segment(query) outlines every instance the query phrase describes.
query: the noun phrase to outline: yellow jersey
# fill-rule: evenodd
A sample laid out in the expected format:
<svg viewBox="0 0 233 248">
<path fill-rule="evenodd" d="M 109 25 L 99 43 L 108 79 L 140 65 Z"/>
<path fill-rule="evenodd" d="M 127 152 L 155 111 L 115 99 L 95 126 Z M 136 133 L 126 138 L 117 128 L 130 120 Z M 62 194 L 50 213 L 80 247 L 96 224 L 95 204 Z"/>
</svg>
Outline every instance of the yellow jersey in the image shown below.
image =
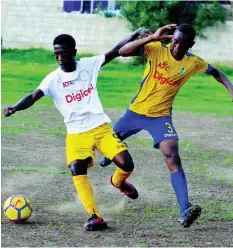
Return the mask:
<svg viewBox="0 0 233 248">
<path fill-rule="evenodd" d="M 208 63 L 199 57 L 187 52 L 183 59 L 179 61 L 175 60 L 170 51 L 170 44 L 165 45 L 160 42 L 152 42 L 144 46 L 144 54 L 147 58 L 147 64 L 144 73 L 143 78 L 136 96 L 134 98 L 129 108 L 133 112 L 150 117 L 171 116 L 171 109 L 174 99 L 182 85 L 194 74 L 204 72 L 208 69 Z"/>
</svg>

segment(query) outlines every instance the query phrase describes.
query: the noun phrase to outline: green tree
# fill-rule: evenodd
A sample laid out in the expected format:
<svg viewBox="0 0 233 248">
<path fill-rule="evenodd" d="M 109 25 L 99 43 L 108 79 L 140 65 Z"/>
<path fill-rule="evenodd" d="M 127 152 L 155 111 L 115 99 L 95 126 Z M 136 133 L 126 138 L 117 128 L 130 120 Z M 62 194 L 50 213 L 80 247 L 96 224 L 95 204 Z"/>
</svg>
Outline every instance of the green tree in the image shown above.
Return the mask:
<svg viewBox="0 0 233 248">
<path fill-rule="evenodd" d="M 155 31 L 161 26 L 172 23 L 180 24 L 181 23 L 188 23 L 194 26 L 199 37 L 206 37 L 202 32 L 205 27 L 213 26 L 219 21 L 223 23 L 226 21 L 226 11 L 219 2 L 215 1 L 125 1 L 119 1 L 118 3 L 120 6 L 122 15 L 129 21 L 132 26 L 132 29 L 135 30 L 142 26 L 149 28 L 153 31 Z"/>
</svg>

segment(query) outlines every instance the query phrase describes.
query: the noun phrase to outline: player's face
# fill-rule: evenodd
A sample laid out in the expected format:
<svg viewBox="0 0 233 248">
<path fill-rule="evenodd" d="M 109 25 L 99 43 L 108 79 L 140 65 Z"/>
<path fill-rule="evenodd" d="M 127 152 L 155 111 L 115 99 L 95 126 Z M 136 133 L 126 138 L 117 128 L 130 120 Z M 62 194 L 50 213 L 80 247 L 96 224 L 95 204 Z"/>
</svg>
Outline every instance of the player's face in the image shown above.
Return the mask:
<svg viewBox="0 0 233 248">
<path fill-rule="evenodd" d="M 68 67 L 73 63 L 75 55 L 76 55 L 76 50 L 68 46 L 57 44 L 54 47 L 54 54 L 56 58 L 57 61 L 61 67 Z"/>
<path fill-rule="evenodd" d="M 170 50 L 173 57 L 177 60 L 181 60 L 190 48 L 193 46 L 194 42 L 195 41 L 191 40 L 190 39 L 187 35 L 183 33 L 178 30 L 176 30 L 174 34 L 174 36 L 172 40 Z"/>
</svg>

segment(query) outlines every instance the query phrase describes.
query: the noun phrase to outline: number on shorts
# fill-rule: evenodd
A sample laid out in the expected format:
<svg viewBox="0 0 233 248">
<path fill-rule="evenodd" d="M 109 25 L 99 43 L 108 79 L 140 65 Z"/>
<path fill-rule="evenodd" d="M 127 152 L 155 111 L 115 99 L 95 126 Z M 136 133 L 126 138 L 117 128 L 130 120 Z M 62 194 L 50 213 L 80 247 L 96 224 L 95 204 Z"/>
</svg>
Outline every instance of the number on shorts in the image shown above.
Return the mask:
<svg viewBox="0 0 233 248">
<path fill-rule="evenodd" d="M 165 125 L 166 125 L 168 129 L 168 133 L 173 133 L 174 132 L 172 127 L 170 123 L 168 122 L 166 122 Z"/>
</svg>

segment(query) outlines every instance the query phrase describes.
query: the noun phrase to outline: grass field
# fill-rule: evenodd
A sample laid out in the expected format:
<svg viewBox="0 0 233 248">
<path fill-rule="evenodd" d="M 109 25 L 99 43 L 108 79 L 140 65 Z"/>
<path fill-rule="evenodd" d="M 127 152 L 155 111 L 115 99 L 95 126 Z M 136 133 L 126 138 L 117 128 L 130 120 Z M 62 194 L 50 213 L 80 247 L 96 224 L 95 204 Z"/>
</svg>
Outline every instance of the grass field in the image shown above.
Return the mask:
<svg viewBox="0 0 233 248">
<path fill-rule="evenodd" d="M 89 175 L 93 186 L 100 210 L 109 226 L 106 231 L 88 233 L 83 231 L 82 225 L 86 221 L 87 216 L 76 196 L 70 172 L 66 167 L 65 154 L 65 137 L 66 131 L 62 118 L 49 99 L 44 98 L 28 110 L 19 112 L 9 118 L 2 118 L 2 202 L 12 194 L 20 193 L 28 196 L 32 200 L 33 213 L 29 220 L 27 225 L 10 225 L 2 215 L 2 247 L 9 247 L 120 247 L 153 247 L 158 246 L 187 247 L 192 246 L 207 247 L 232 246 L 233 242 L 232 234 L 233 212 L 233 153 L 232 104 L 230 96 L 225 88 L 209 76 L 203 75 L 196 75 L 181 89 L 175 101 L 173 121 L 180 136 L 180 153 L 189 184 L 190 201 L 202 205 L 203 211 L 201 217 L 190 229 L 182 229 L 177 221 L 178 209 L 174 192 L 170 184 L 169 174 L 160 152 L 152 148 L 152 141 L 149 135 L 143 132 L 127 140 L 130 152 L 135 162 L 135 170 L 131 176 L 130 180 L 137 188 L 139 192 L 139 198 L 135 201 L 128 199 L 109 184 L 109 178 L 114 169 L 113 165 L 103 169 L 98 166 L 100 155 L 96 154 L 95 167 L 89 170 Z M 7 51 L 2 54 L 2 107 L 12 105 L 22 97 L 35 89 L 46 74 L 58 67 L 51 52 L 38 49 L 23 51 Z M 142 76 L 143 68 L 117 62 L 113 62 L 104 67 L 100 74 L 98 86 L 100 97 L 109 116 L 115 121 L 127 106 L 136 92 Z M 233 82 L 233 67 L 218 67 L 224 71 Z"/>
<path fill-rule="evenodd" d="M 26 94 L 34 90 L 45 76 L 57 67 L 55 59 L 52 52 L 38 49 L 25 50 L 27 51 L 17 50 L 8 50 L 2 54 L 2 104 L 13 104 Z M 212 115 L 221 116 L 232 115 L 232 105 L 228 103 L 231 101 L 229 93 L 221 84 L 217 82 L 210 76 L 204 74 L 200 74 L 191 78 L 181 89 L 176 98 L 174 106 L 174 111 L 180 111 L 196 113 L 207 115 Z M 104 67 L 100 74 L 98 83 L 99 95 L 105 108 L 126 108 L 129 104 L 132 98 L 136 95 L 143 73 L 143 66 L 135 66 L 128 64 L 113 62 Z M 229 79 L 233 81 L 233 67 L 226 67 L 218 66 L 218 68 L 225 72 Z M 51 104 L 51 100 L 43 99 L 42 104 Z"/>
</svg>

